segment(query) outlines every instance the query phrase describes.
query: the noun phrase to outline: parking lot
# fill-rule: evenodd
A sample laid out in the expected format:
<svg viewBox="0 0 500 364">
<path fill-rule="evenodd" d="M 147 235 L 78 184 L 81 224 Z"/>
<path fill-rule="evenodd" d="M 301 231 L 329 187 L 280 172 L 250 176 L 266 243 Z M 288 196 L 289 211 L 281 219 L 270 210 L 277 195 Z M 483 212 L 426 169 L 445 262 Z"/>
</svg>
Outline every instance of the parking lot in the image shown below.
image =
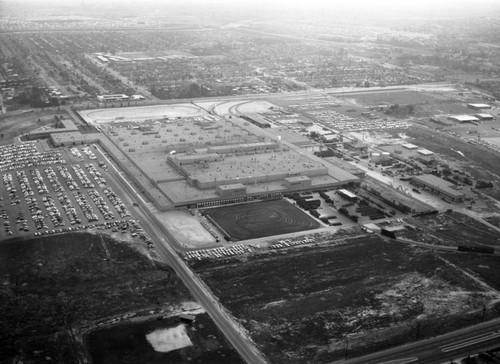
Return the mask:
<svg viewBox="0 0 500 364">
<path fill-rule="evenodd" d="M 50 150 L 38 142 L 28 142 L 0 147 L 0 175 L 2 179 L 0 186 L 0 223 L 4 226 L 0 231 L 0 239 L 22 236 L 34 236 L 91 228 L 99 228 L 120 229 L 132 221 L 128 206 L 118 196 L 106 165 L 99 161 L 94 148 L 90 146 L 83 146 Z M 136 231 L 137 235 L 142 231 Z"/>
</svg>

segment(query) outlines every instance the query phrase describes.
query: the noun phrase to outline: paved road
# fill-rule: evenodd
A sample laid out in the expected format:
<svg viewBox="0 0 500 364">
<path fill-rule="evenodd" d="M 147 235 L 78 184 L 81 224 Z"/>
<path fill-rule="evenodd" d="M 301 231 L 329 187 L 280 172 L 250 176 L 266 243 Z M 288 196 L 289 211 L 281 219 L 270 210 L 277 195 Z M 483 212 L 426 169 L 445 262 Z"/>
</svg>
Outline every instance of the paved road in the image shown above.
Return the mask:
<svg viewBox="0 0 500 364">
<path fill-rule="evenodd" d="M 196 299 L 204 308 L 209 314 L 219 328 L 245 361 L 252 364 L 266 363 L 266 361 L 250 339 L 239 330 L 237 324 L 201 279 L 191 270 L 170 245 L 175 239 L 151 211 L 148 207 L 146 203 L 117 169 L 113 163 L 108 158 L 108 163 L 117 174 L 117 180 L 121 186 L 130 196 L 134 196 L 134 200 L 138 199 L 141 202 L 134 206 L 136 214 L 141 222 L 143 227 L 155 244 L 158 253 L 164 261 L 170 265 L 178 275 Z"/>
<path fill-rule="evenodd" d="M 500 346 L 500 319 L 491 321 L 447 334 L 431 339 L 424 340 L 392 349 L 353 359 L 342 361 L 337 363 L 352 364 L 401 364 L 405 363 L 436 364 L 449 362 L 453 359 L 464 357 L 468 355 Z"/>
</svg>

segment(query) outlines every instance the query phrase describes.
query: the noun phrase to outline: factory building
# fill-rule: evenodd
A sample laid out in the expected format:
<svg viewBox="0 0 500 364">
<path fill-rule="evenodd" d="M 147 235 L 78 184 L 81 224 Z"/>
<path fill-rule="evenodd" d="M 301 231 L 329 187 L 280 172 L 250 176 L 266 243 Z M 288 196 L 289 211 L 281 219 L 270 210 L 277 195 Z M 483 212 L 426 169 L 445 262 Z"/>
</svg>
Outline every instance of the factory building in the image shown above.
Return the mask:
<svg viewBox="0 0 500 364">
<path fill-rule="evenodd" d="M 485 113 L 479 113 L 474 115 L 476 117 L 482 121 L 494 120 L 493 119 L 493 115 Z"/>
<path fill-rule="evenodd" d="M 338 194 L 342 196 L 344 198 L 351 201 L 356 201 L 358 198 L 358 196 L 348 190 L 344 189 L 339 189 L 338 192 Z"/>
<path fill-rule="evenodd" d="M 247 192 L 246 186 L 240 183 L 234 183 L 236 184 L 221 185 L 216 187 L 216 192 L 219 196 L 224 197 L 238 197 L 245 196 Z"/>
<path fill-rule="evenodd" d="M 469 115 L 451 115 L 449 116 L 448 117 L 448 121 L 449 120 L 461 123 L 474 122 L 480 121 L 479 120 L 477 117 Z"/>
<path fill-rule="evenodd" d="M 310 178 L 306 176 L 296 176 L 292 177 L 289 177 L 284 179 L 284 186 L 288 188 L 289 189 L 306 189 L 311 187 L 312 186 L 312 182 Z"/>
<path fill-rule="evenodd" d="M 412 183 L 417 186 L 422 187 L 429 190 L 433 193 L 443 197 L 444 200 L 451 202 L 459 202 L 463 201 L 465 197 L 463 193 L 454 189 L 457 187 L 452 183 L 430 174 L 425 175 L 417 176 L 413 178 Z"/>
<path fill-rule="evenodd" d="M 368 152 L 368 145 L 366 144 L 354 142 L 346 142 L 348 143 L 344 143 L 344 148 L 350 151 L 359 153 L 359 155 L 366 155 Z"/>
<path fill-rule="evenodd" d="M 471 109 L 476 110 L 491 109 L 491 105 L 482 103 L 471 103 L 467 104 L 467 107 Z"/>
</svg>

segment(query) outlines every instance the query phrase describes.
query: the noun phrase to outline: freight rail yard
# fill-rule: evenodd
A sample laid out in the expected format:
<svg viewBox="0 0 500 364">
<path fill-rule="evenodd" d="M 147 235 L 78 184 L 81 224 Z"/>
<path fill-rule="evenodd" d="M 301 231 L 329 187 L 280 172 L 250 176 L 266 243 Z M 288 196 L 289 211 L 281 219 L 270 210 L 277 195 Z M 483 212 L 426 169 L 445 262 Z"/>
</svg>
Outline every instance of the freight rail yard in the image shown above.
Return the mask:
<svg viewBox="0 0 500 364">
<path fill-rule="evenodd" d="M 85 231 L 127 240 L 127 244 L 148 257 L 154 266 L 167 248 L 203 281 L 255 342 L 257 349 L 271 362 L 281 362 L 284 347 L 291 362 L 329 362 L 343 357 L 347 349 L 353 357 L 412 341 L 417 325 L 420 337 L 428 338 L 499 316 L 498 256 L 500 211 L 497 192 L 500 182 L 493 149 L 482 149 L 481 138 L 470 138 L 472 129 L 490 142 L 500 137 L 493 120 L 468 125 L 438 122 L 444 100 L 461 111 L 477 99 L 472 93 L 466 98 L 460 86 L 423 85 L 418 88 L 338 91 L 310 95 L 292 94 L 261 99 L 203 100 L 180 104 L 82 110 L 69 122 L 47 133 L 28 133 L 22 141 L 1 147 L 1 238 L 23 244 L 22 238 Z M 402 102 L 406 100 L 422 100 L 410 108 Z M 470 148 L 481 148 L 481 158 L 476 158 Z M 489 114 L 498 114 L 498 107 L 493 104 Z M 441 138 L 447 140 L 447 149 L 437 141 Z M 391 108 L 393 98 L 400 106 Z"/>
</svg>

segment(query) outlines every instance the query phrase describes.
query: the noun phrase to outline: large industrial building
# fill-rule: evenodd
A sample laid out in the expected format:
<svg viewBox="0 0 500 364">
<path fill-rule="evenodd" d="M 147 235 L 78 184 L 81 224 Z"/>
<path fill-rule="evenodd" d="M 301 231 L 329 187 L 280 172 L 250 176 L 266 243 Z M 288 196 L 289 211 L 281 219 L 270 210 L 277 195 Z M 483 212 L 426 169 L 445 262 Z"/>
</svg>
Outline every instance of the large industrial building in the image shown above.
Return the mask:
<svg viewBox="0 0 500 364">
<path fill-rule="evenodd" d="M 463 201 L 465 197 L 463 193 L 454 189 L 457 187 L 452 183 L 430 174 L 426 174 L 428 175 L 417 176 L 413 178 L 412 183 L 417 186 L 425 188 L 436 194 L 442 196 L 446 200 L 452 202 L 459 202 Z"/>
</svg>

